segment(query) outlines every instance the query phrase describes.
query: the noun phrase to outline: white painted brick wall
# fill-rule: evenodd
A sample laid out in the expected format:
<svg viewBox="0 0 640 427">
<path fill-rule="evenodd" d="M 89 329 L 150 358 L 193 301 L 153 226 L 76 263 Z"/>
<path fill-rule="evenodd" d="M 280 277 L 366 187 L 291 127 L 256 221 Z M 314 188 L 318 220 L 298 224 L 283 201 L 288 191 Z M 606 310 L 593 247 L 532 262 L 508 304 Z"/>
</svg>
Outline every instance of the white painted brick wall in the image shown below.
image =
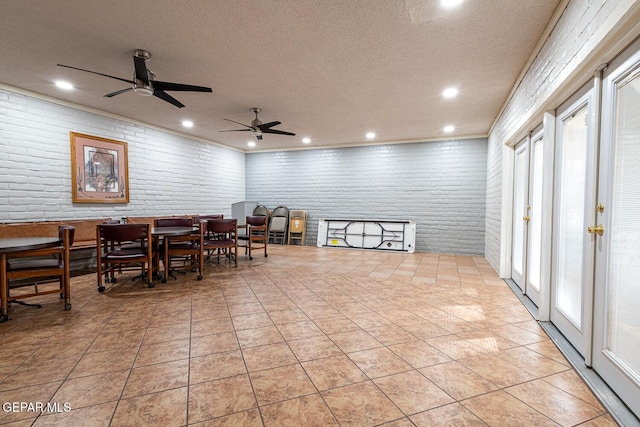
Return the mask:
<svg viewBox="0 0 640 427">
<path fill-rule="evenodd" d="M 485 257 L 495 269 L 499 271 L 501 234 L 502 164 L 502 146 L 511 139 L 523 137 L 515 133 L 532 129 L 522 129 L 524 125 L 537 115 L 541 124 L 544 105 L 552 94 L 567 84 L 568 78 L 575 72 L 609 32 L 617 25 L 609 16 L 615 16 L 612 11 L 629 10 L 634 6 L 635 0 L 572 0 L 569 4 L 517 89 L 509 103 L 497 121 L 488 139 L 487 170 L 487 185 L 485 241 Z"/>
<path fill-rule="evenodd" d="M 483 255 L 484 247 L 486 160 L 486 138 L 405 144 L 261 153 L 250 153 L 246 155 L 247 200 L 256 201 L 272 209 L 279 205 L 285 205 L 291 209 L 308 210 L 307 245 L 316 245 L 318 219 L 325 218 L 390 219 L 415 220 L 417 224 L 416 251 Z"/>
<path fill-rule="evenodd" d="M 104 217 L 147 216 L 172 214 L 221 213 L 230 216 L 232 203 L 245 199 L 244 153 L 165 132 L 152 128 L 86 112 L 13 92 L 0 90 L 0 222 L 94 218 Z M 130 197 L 130 203 L 119 205 L 95 204 L 73 204 L 71 198 L 71 180 L 70 131 L 74 131 L 127 142 Z"/>
</svg>

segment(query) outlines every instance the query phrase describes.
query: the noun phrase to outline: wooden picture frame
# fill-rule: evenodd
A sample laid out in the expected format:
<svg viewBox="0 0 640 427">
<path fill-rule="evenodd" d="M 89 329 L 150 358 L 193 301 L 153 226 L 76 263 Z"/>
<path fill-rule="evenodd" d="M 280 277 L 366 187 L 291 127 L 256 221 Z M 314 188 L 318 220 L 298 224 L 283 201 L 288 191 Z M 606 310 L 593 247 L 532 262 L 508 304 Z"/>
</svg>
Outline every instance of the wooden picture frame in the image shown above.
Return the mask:
<svg viewBox="0 0 640 427">
<path fill-rule="evenodd" d="M 128 143 L 74 132 L 70 132 L 72 176 L 72 203 L 129 203 L 129 198 L 127 147 Z"/>
</svg>

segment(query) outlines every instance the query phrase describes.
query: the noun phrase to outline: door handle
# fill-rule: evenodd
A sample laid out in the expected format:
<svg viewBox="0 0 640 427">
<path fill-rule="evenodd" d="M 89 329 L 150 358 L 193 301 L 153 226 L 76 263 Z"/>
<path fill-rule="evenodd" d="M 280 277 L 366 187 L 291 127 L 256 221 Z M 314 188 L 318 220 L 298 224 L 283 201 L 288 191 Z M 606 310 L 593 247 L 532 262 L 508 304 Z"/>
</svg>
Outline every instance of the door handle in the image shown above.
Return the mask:
<svg viewBox="0 0 640 427">
<path fill-rule="evenodd" d="M 530 221 L 530 216 L 523 216 L 522 220 L 523 219 L 525 221 Z"/>
<path fill-rule="evenodd" d="M 600 224 L 596 226 L 589 226 L 587 230 L 590 234 L 596 233 L 600 236 L 602 236 L 604 232 L 604 226 L 601 224 Z"/>
</svg>

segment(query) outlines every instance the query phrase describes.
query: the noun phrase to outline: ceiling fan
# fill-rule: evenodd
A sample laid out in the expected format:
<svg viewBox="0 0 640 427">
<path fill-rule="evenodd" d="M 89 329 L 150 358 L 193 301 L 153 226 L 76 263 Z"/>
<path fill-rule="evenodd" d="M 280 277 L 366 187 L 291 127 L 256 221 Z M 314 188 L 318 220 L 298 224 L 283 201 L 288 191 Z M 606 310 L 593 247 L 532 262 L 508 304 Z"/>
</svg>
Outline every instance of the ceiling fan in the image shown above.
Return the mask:
<svg viewBox="0 0 640 427">
<path fill-rule="evenodd" d="M 223 119 L 246 127 L 246 129 L 224 130 L 219 132 L 223 132 L 250 131 L 254 137 L 255 136 L 257 140 L 262 140 L 263 134 L 267 133 L 284 135 L 295 136 L 295 133 L 288 132 L 280 130 L 272 129 L 272 127 L 282 124 L 278 121 L 269 122 L 264 124 L 259 120 L 258 115 L 261 111 L 261 108 L 251 108 L 251 112 L 255 113 L 255 117 L 252 121 L 250 126 L 227 118 Z"/>
<path fill-rule="evenodd" d="M 142 49 L 136 49 L 133 56 L 134 64 L 134 78 L 130 80 L 88 70 L 61 64 L 57 64 L 58 66 L 91 73 L 107 77 L 128 83 L 132 85 L 131 87 L 117 91 L 104 95 L 106 97 L 112 97 L 132 90 L 136 93 L 143 96 L 155 96 L 179 108 L 185 107 L 184 105 L 165 91 L 183 91 L 206 92 L 212 92 L 212 88 L 206 87 L 159 81 L 155 80 L 155 74 L 146 68 L 146 61 L 150 59 L 151 53 Z"/>
</svg>

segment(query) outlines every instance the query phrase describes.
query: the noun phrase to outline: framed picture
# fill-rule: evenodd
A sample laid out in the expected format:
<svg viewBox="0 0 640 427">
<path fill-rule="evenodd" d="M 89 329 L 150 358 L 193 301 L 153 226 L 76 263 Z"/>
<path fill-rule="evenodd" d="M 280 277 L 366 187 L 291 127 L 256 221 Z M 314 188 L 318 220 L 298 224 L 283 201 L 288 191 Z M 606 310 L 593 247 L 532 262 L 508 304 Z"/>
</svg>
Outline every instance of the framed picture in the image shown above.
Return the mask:
<svg viewBox="0 0 640 427">
<path fill-rule="evenodd" d="M 72 181 L 72 202 L 77 203 L 129 203 L 129 198 L 127 154 L 127 143 L 74 132 L 70 132 L 71 147 Z"/>
</svg>

